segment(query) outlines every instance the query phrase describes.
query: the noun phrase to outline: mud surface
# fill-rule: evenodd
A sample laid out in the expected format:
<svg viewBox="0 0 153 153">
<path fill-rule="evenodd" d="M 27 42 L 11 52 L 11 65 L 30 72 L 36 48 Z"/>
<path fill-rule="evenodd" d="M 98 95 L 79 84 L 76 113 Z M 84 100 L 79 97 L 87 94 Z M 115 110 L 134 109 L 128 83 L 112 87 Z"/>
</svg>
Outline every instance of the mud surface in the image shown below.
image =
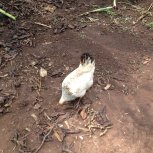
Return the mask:
<svg viewBox="0 0 153 153">
<path fill-rule="evenodd" d="M 27 153 L 36 153 L 36 150 L 41 146 L 39 153 L 59 153 L 63 152 L 72 153 L 82 153 L 86 152 L 91 153 L 149 153 L 153 152 L 152 146 L 153 142 L 153 76 L 152 68 L 153 66 L 153 30 L 147 24 L 151 22 L 153 10 L 151 7 L 145 16 L 143 12 L 149 8 L 151 1 L 137 1 L 133 3 L 125 1 L 118 4 L 118 9 L 112 11 L 115 13 L 96 13 L 85 16 L 79 16 L 80 14 L 93 9 L 99 6 L 106 6 L 113 5 L 111 1 L 92 0 L 88 1 L 83 0 L 53 0 L 26 0 L 22 1 L 18 0 L 7 3 L 2 2 L 2 7 L 17 16 L 17 20 L 13 21 L 1 15 L 0 30 L 0 153 L 22 152 Z M 94 84 L 82 100 L 82 104 L 77 108 L 72 104 L 65 106 L 59 106 L 58 103 L 61 92 L 61 83 L 67 74 L 76 68 L 79 65 L 80 55 L 85 52 L 89 52 L 95 59 L 96 65 Z M 42 66 L 48 73 L 47 77 L 40 79 L 39 71 Z M 97 128 L 96 122 L 88 122 L 91 118 L 95 119 L 101 125 Z M 144 16 L 141 20 L 142 14 Z"/>
</svg>

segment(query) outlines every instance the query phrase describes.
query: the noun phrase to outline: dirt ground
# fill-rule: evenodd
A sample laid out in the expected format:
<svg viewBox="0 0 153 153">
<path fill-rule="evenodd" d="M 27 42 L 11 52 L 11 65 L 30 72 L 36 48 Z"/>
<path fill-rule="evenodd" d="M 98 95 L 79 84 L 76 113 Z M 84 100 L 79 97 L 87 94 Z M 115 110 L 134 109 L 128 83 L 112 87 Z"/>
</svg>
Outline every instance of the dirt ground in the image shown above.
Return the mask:
<svg viewBox="0 0 153 153">
<path fill-rule="evenodd" d="M 153 64 L 153 27 L 149 26 L 152 21 L 153 7 L 146 11 L 151 5 L 151 0 L 141 1 L 123 1 L 118 4 L 118 9 L 113 10 L 114 13 L 95 13 L 84 16 L 79 16 L 80 14 L 98 7 L 104 7 L 112 5 L 112 1 L 90 0 L 91 1 L 83 0 L 51 0 L 26 0 L 22 1 L 18 0 L 7 3 L 2 2 L 2 6 L 18 17 L 16 21 L 12 21 L 4 16 L 0 15 L 0 117 L 0 153 L 36 153 L 38 148 L 40 153 L 59 153 L 63 152 L 72 153 L 99 153 L 103 152 L 108 153 L 152 153 L 153 151 L 153 84 L 153 74 L 152 70 Z M 95 59 L 96 63 L 96 68 L 93 87 L 90 89 L 82 100 L 82 104 L 77 108 L 74 107 L 75 104 L 69 104 L 65 106 L 59 106 L 58 103 L 61 93 L 61 83 L 67 74 L 76 68 L 79 65 L 80 55 L 85 52 L 89 52 Z M 91 118 L 95 119 L 101 111 L 102 116 L 101 127 L 96 126 L 92 123 Z M 42 66 L 49 74 L 44 78 L 40 78 L 39 71 Z"/>
</svg>

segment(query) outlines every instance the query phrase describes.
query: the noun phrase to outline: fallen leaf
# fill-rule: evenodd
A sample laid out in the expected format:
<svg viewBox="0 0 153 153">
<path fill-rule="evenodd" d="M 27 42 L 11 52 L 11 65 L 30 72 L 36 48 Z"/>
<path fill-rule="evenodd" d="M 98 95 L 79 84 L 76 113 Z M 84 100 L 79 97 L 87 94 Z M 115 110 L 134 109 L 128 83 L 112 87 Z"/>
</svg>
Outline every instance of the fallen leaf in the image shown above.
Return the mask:
<svg viewBox="0 0 153 153">
<path fill-rule="evenodd" d="M 64 134 L 61 129 L 56 129 L 55 131 L 54 129 L 54 134 L 53 134 L 57 139 L 58 141 L 62 142 L 64 138 L 65 135 Z"/>
<path fill-rule="evenodd" d="M 151 58 L 150 57 L 146 57 L 142 63 L 145 65 L 146 64 L 150 62 L 151 60 Z"/>
<path fill-rule="evenodd" d="M 80 116 L 81 116 L 84 121 L 87 117 L 86 109 L 84 109 L 80 112 Z"/>
<path fill-rule="evenodd" d="M 57 133 L 55 130 L 54 135 L 58 140 L 58 141 L 62 142 L 62 141 L 58 133 Z"/>
<path fill-rule="evenodd" d="M 49 12 L 52 13 L 56 10 L 56 7 L 51 5 L 49 5 L 44 8 L 44 9 Z"/>
<path fill-rule="evenodd" d="M 107 128 L 102 132 L 101 131 L 100 136 L 102 136 L 106 134 L 107 132 Z"/>
<path fill-rule="evenodd" d="M 40 68 L 40 76 L 42 77 L 46 77 L 47 75 L 47 70 L 43 69 L 45 68 Z"/>
</svg>

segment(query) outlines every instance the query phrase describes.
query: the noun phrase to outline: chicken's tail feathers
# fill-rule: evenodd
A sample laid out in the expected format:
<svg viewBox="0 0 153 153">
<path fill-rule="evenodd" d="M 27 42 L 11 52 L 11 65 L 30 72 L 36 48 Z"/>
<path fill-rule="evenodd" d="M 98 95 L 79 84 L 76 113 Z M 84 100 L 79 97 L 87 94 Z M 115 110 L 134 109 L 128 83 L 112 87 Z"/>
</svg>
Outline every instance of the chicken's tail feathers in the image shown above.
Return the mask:
<svg viewBox="0 0 153 153">
<path fill-rule="evenodd" d="M 83 53 L 81 56 L 81 64 L 83 65 L 92 64 L 93 63 L 94 65 L 95 61 L 94 63 L 94 58 L 88 53 Z"/>
</svg>

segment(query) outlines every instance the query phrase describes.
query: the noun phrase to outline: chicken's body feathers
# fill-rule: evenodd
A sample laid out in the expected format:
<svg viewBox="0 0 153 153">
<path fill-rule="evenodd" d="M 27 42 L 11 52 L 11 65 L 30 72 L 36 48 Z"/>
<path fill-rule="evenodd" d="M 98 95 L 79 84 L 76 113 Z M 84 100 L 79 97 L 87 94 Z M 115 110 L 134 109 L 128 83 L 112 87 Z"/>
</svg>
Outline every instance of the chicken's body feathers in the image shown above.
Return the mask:
<svg viewBox="0 0 153 153">
<path fill-rule="evenodd" d="M 88 54 L 83 54 L 81 57 L 81 62 L 78 68 L 76 69 L 67 76 L 64 80 L 62 84 L 62 95 L 60 100 L 59 103 L 62 104 L 66 101 L 71 101 L 77 98 L 82 97 L 84 96 L 86 92 L 93 84 L 93 78 L 95 67 L 95 62 L 92 57 Z"/>
</svg>

